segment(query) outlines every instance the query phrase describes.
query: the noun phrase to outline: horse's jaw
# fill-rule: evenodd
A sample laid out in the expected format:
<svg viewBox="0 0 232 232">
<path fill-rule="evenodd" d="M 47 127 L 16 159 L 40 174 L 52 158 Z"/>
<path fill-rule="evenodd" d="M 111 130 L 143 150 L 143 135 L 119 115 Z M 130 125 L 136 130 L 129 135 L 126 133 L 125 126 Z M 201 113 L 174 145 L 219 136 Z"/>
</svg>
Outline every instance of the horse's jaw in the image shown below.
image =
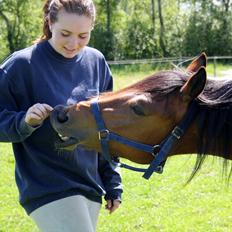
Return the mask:
<svg viewBox="0 0 232 232">
<path fill-rule="evenodd" d="M 89 105 L 84 103 L 85 104 L 79 103 L 79 104 L 68 106 L 59 105 L 54 108 L 50 115 L 50 121 L 53 128 L 61 138 L 56 141 L 56 149 L 74 150 L 76 146 L 82 145 L 90 149 L 99 150 L 98 134 L 96 129 L 95 122 L 89 109 Z"/>
<path fill-rule="evenodd" d="M 60 139 L 56 142 L 56 147 L 58 150 L 62 150 L 70 152 L 74 150 L 79 146 L 81 146 L 87 149 L 88 150 L 94 150 L 102 154 L 102 149 L 100 141 L 96 132 L 92 137 L 87 137 L 83 134 L 81 135 L 80 133 L 76 132 L 73 137 L 64 137 L 60 135 Z M 154 158 L 152 155 L 145 152 L 140 151 L 124 145 L 113 141 L 109 141 L 108 143 L 109 147 L 109 153 L 113 155 L 114 156 L 118 156 L 122 158 L 125 158 L 133 162 L 140 164 L 149 164 Z"/>
<path fill-rule="evenodd" d="M 65 136 L 65 137 L 59 134 L 59 139 L 56 140 L 55 144 L 55 148 L 59 150 L 70 151 L 71 151 L 75 150 L 78 146 L 82 146 L 89 150 L 94 150 L 98 152 L 101 152 L 100 144 L 92 138 L 81 139 L 76 137 L 69 137 Z"/>
</svg>

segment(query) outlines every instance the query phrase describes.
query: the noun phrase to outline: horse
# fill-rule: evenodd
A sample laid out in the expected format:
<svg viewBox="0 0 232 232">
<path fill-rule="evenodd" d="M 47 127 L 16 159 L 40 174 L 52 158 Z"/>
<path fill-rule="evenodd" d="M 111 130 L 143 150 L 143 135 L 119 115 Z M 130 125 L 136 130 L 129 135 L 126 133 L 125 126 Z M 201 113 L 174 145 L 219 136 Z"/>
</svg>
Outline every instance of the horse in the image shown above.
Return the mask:
<svg viewBox="0 0 232 232">
<path fill-rule="evenodd" d="M 197 154 L 197 158 L 194 170 L 194 174 L 200 168 L 207 155 L 222 157 L 227 161 L 232 159 L 232 80 L 226 79 L 213 79 L 207 78 L 206 68 L 207 60 L 206 53 L 202 53 L 189 64 L 185 70 L 178 69 L 160 71 L 136 83 L 115 92 L 108 92 L 77 103 L 72 105 L 62 105 L 56 106 L 50 116 L 51 123 L 54 129 L 62 136 L 56 145 L 61 149 L 74 149 L 75 146 L 82 145 L 88 149 L 92 149 L 104 154 L 105 153 L 113 157 L 121 157 L 140 164 L 152 164 L 162 148 L 161 157 L 149 172 L 158 171 L 157 167 L 163 167 L 167 158 L 171 156 L 185 154 Z M 147 179 L 150 177 L 151 173 L 147 175 Z"/>
</svg>

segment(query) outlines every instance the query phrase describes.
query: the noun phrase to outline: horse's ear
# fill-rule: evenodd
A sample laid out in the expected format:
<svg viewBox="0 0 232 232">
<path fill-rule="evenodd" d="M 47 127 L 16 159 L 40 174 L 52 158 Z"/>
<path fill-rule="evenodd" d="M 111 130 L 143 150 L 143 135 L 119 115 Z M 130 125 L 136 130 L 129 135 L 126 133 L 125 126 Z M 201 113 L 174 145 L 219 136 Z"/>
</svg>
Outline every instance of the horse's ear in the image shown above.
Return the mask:
<svg viewBox="0 0 232 232">
<path fill-rule="evenodd" d="M 206 67 L 207 63 L 207 57 L 205 53 L 203 52 L 190 63 L 186 70 L 188 72 L 193 72 L 191 73 L 198 71 L 196 70 L 200 70 L 198 69 L 203 66 L 204 67 Z"/>
<path fill-rule="evenodd" d="M 180 91 L 183 94 L 184 98 L 189 100 L 197 98 L 198 96 L 203 90 L 205 86 L 206 82 L 207 76 L 206 72 L 205 67 L 202 66 L 198 71 L 193 74 L 183 86 Z"/>
</svg>

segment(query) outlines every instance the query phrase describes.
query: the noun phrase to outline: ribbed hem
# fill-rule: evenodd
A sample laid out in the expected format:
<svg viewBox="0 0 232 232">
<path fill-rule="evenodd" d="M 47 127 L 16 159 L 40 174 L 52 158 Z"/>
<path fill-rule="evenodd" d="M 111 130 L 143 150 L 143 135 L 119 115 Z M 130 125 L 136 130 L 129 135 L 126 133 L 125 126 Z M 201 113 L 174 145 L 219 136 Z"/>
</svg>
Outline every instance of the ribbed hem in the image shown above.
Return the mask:
<svg viewBox="0 0 232 232">
<path fill-rule="evenodd" d="M 25 210 L 28 215 L 29 215 L 35 210 L 40 207 L 56 200 L 62 199 L 71 196 L 78 195 L 82 195 L 89 199 L 89 200 L 103 204 L 102 203 L 102 197 L 100 196 L 94 196 L 87 193 L 85 193 L 79 190 L 68 190 L 70 191 L 60 192 L 62 193 L 51 194 L 40 198 L 34 199 L 34 200 L 27 203 L 21 204 L 22 206 Z"/>
<path fill-rule="evenodd" d="M 107 200 L 119 200 L 121 202 L 122 201 L 122 197 L 121 196 L 122 192 L 121 191 L 117 191 L 117 193 L 115 190 L 114 192 L 108 193 L 105 195 L 104 199 Z"/>
<path fill-rule="evenodd" d="M 50 41 L 45 41 L 41 43 L 44 43 L 45 52 L 51 56 L 59 62 L 66 64 L 71 64 L 79 62 L 79 61 L 82 57 L 83 53 L 83 49 L 81 49 L 79 53 L 75 56 L 71 58 L 67 58 L 60 54 L 53 48 L 49 42 Z"/>
<path fill-rule="evenodd" d="M 25 114 L 24 117 L 21 119 L 20 124 L 20 132 L 22 135 L 27 134 L 25 135 L 31 134 L 37 129 L 41 126 L 41 125 L 34 127 L 31 126 L 25 122 Z"/>
</svg>

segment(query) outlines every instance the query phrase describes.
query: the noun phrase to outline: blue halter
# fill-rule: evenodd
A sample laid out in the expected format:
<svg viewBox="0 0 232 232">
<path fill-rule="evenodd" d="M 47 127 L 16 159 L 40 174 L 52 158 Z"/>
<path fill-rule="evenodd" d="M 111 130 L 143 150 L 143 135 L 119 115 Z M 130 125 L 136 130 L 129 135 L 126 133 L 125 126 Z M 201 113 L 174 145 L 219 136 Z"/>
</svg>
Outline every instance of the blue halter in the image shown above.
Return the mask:
<svg viewBox="0 0 232 232">
<path fill-rule="evenodd" d="M 126 164 L 120 163 L 120 167 L 126 168 L 131 170 L 140 172 L 144 172 L 143 178 L 149 179 L 153 172 L 162 173 L 168 154 L 172 148 L 175 143 L 183 136 L 186 130 L 191 123 L 195 117 L 197 110 L 197 108 L 193 102 L 189 108 L 189 109 L 185 116 L 178 126 L 176 126 L 167 138 L 162 141 L 160 145 L 155 145 L 153 146 L 141 143 L 136 142 L 124 137 L 114 133 L 106 129 L 105 124 L 101 115 L 99 106 L 98 102 L 98 98 L 91 99 L 91 109 L 95 119 L 98 129 L 99 140 L 100 140 L 102 152 L 106 160 L 107 160 L 113 165 L 115 165 L 109 152 L 109 146 L 108 141 L 112 140 L 148 153 L 153 154 L 154 158 L 150 165 L 147 169 L 133 167 Z"/>
</svg>

